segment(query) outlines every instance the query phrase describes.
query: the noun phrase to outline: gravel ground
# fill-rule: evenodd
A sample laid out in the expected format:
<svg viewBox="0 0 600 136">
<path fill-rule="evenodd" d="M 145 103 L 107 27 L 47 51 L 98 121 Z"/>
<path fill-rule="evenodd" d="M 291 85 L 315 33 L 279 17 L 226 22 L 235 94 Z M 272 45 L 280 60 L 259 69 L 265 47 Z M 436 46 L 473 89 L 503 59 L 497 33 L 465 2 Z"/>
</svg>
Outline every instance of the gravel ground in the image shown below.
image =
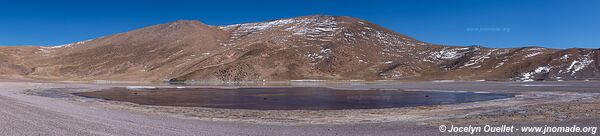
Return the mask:
<svg viewBox="0 0 600 136">
<path fill-rule="evenodd" d="M 522 110 L 530 112 L 527 116 L 549 115 L 559 117 L 565 117 L 555 115 L 563 110 L 551 106 L 565 107 L 578 105 L 578 103 L 565 98 L 553 98 L 541 103 L 526 103 L 515 110 L 504 112 L 507 108 L 502 106 L 497 107 L 496 110 L 480 110 L 476 107 L 466 110 L 447 110 L 448 109 L 460 109 L 464 107 L 474 105 L 450 105 L 441 108 L 421 109 L 428 112 L 433 109 L 440 112 L 432 112 L 429 116 L 435 116 L 443 114 L 453 114 L 460 115 L 462 111 L 467 111 L 471 114 L 430 120 L 406 121 L 408 120 L 358 123 L 357 122 L 319 123 L 274 124 L 239 121 L 215 121 L 174 117 L 166 114 L 155 114 L 120 108 L 110 108 L 91 102 L 82 102 L 35 95 L 29 95 L 23 92 L 29 89 L 54 88 L 101 88 L 107 86 L 86 84 L 58 84 L 54 83 L 1 81 L 0 86 L 0 135 L 417 135 L 466 135 L 462 133 L 439 133 L 438 125 L 449 125 L 453 124 L 462 125 L 473 123 L 467 120 L 495 117 L 500 118 L 505 117 L 493 113 L 508 113 L 523 114 Z M 582 98 L 578 96 L 587 96 L 583 104 L 592 107 L 596 105 L 595 97 L 587 97 L 599 91 L 600 85 L 596 82 L 551 82 L 519 83 L 483 82 L 481 83 L 412 83 L 390 84 L 365 84 L 355 87 L 374 88 L 392 88 L 415 89 L 500 92 L 525 93 L 538 92 L 542 94 L 548 93 L 553 94 L 557 93 L 567 97 Z M 549 125 L 568 126 L 574 124 L 580 126 L 598 126 L 600 117 L 590 111 L 580 112 L 564 113 L 568 116 L 579 116 L 583 114 L 589 114 L 584 118 L 565 118 L 560 120 L 532 119 L 525 118 L 521 120 L 500 122 L 480 122 L 476 124 L 484 124 L 488 123 L 532 126 L 539 125 Z M 536 133 L 493 133 L 503 135 L 540 135 Z M 588 133 L 551 133 L 545 135 L 579 135 Z M 561 108 L 563 109 L 577 111 L 582 108 Z M 533 105 L 542 105 L 547 107 L 535 109 Z M 561 104 L 546 103 L 549 101 L 562 102 Z M 501 103 L 510 103 L 510 101 L 504 101 Z"/>
</svg>

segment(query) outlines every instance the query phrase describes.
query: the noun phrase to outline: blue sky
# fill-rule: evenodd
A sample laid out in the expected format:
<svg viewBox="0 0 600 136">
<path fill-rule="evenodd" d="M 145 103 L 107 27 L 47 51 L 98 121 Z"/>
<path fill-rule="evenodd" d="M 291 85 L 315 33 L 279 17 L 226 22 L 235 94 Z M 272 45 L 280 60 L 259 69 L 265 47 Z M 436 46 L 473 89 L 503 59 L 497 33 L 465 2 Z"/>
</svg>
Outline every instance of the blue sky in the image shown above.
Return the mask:
<svg viewBox="0 0 600 136">
<path fill-rule="evenodd" d="M 351 16 L 367 20 L 398 32 L 427 42 L 452 45 L 480 45 L 488 47 L 506 47 L 539 46 L 555 48 L 600 48 L 600 7 L 600 1 L 590 0 L 396 0 L 392 1 L 364 0 L 278 0 L 202 1 L 180 0 L 104 0 L 100 1 L 88 0 L 69 1 L 63 0 L 38 0 L 8 0 L 0 3 L 0 45 L 59 45 L 127 31 L 151 25 L 186 19 L 198 20 L 211 25 L 223 25 L 248 22 L 253 22 L 315 14 Z"/>
</svg>

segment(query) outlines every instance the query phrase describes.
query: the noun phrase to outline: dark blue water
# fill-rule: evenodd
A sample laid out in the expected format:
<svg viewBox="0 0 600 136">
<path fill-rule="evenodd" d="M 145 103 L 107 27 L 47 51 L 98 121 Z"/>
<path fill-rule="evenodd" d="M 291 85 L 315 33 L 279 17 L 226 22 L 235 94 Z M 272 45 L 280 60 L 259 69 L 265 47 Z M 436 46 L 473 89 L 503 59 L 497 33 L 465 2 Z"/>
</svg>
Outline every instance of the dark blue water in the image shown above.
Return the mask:
<svg viewBox="0 0 600 136">
<path fill-rule="evenodd" d="M 497 93 L 448 92 L 426 91 L 377 90 L 342 90 L 318 87 L 289 87 L 285 88 L 251 88 L 229 89 L 201 88 L 182 88 L 138 89 L 116 88 L 92 92 L 76 93 L 76 95 L 110 100 L 125 101 L 145 105 L 176 106 L 237 109 L 278 110 L 328 110 L 351 109 L 369 109 L 437 105 L 463 103 L 506 98 L 513 97 L 515 94 Z"/>
</svg>

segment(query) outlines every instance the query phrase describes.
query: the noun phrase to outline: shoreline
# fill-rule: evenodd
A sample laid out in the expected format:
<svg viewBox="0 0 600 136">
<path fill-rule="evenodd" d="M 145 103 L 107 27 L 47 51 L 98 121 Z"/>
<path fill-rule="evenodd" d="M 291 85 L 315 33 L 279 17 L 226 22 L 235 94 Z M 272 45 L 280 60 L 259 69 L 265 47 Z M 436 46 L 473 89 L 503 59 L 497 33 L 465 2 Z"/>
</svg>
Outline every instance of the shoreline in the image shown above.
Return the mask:
<svg viewBox="0 0 600 136">
<path fill-rule="evenodd" d="M 206 133 L 218 135 L 277 135 L 293 133 L 300 135 L 348 135 L 375 134 L 379 135 L 420 134 L 428 134 L 433 135 L 440 134 L 436 127 L 441 124 L 495 124 L 502 123 L 519 124 L 563 124 L 569 122 L 593 123 L 598 121 L 600 117 L 599 111 L 595 111 L 588 116 L 583 116 L 582 112 L 576 112 L 584 109 L 569 109 L 564 107 L 583 104 L 587 107 L 592 107 L 600 105 L 600 99 L 596 87 L 600 85 L 590 84 L 586 82 L 573 82 L 565 86 L 564 82 L 554 83 L 487 83 L 483 84 L 463 83 L 419 83 L 390 85 L 388 84 L 353 86 L 358 89 L 369 88 L 379 88 L 384 89 L 395 88 L 412 89 L 419 88 L 427 90 L 442 90 L 439 86 L 448 90 L 460 90 L 474 92 L 500 92 L 521 93 L 517 97 L 505 99 L 470 103 L 436 106 L 428 106 L 405 108 L 394 108 L 370 110 L 299 111 L 288 112 L 279 111 L 228 110 L 209 108 L 187 108 L 164 106 L 149 106 L 111 101 L 102 101 L 87 99 L 75 99 L 68 97 L 53 98 L 23 93 L 29 89 L 70 88 L 89 89 L 89 91 L 116 86 L 103 84 L 45 83 L 17 82 L 0 82 L 0 100 L 7 101 L 0 106 L 9 107 L 22 104 L 21 108 L 11 110 L 11 112 L 23 112 L 23 114 L 36 114 L 29 119 L 35 123 L 51 116 L 69 117 L 64 119 L 49 119 L 53 121 L 68 122 L 63 126 L 67 134 L 78 124 L 68 120 L 78 120 L 89 123 L 101 121 L 105 125 L 82 125 L 88 129 L 75 129 L 81 133 L 87 134 L 91 126 L 111 126 L 108 130 L 119 130 L 108 133 L 120 135 L 134 134 L 163 134 L 168 135 L 179 134 L 195 134 Z M 159 126 L 170 125 L 180 127 L 182 133 L 178 133 L 164 129 L 150 130 L 142 128 L 133 128 L 129 129 L 115 127 L 128 124 L 146 126 Z M 521 111 L 533 111 L 532 107 L 541 105 L 553 109 L 539 114 L 529 114 L 540 118 L 525 118 L 518 120 L 513 120 L 512 117 L 519 115 Z M 215 128 L 209 126 L 219 124 L 219 129 L 232 130 L 244 133 L 235 133 L 213 132 Z M 549 115 L 543 114 L 557 112 L 565 112 L 566 117 L 558 115 Z M 35 113 L 28 113 L 22 110 L 40 110 Z M 9 119 L 1 119 L 10 123 L 20 124 Z M 15 131 L 28 129 L 26 128 L 13 128 Z M 509 110 L 516 107 L 522 108 L 519 110 Z M 510 121 L 525 121 L 522 123 L 515 123 Z M 28 134 L 24 132 L 7 134 Z M 133 124 L 122 121 L 131 120 Z M 48 123 L 38 122 L 43 126 Z M 563 90 L 570 87 L 574 90 Z M 7 111 L 11 108 L 0 108 Z M 496 120 L 503 120 L 508 122 L 500 122 Z M 562 120 L 555 120 L 558 116 Z M 275 127 L 282 130 L 273 130 Z M 34 132 L 46 132 L 42 130 Z M 528 84 L 538 84 L 532 86 Z"/>
<path fill-rule="evenodd" d="M 600 94 L 586 93 L 552 92 L 546 92 L 539 94 L 539 92 L 531 91 L 529 92 L 519 92 L 515 97 L 495 100 L 443 105 L 372 109 L 354 109 L 332 110 L 259 110 L 237 109 L 229 109 L 198 107 L 158 106 L 150 105 L 143 105 L 126 102 L 81 97 L 72 95 L 67 98 L 73 101 L 89 103 L 105 108 L 113 108 L 122 110 L 126 110 L 148 114 L 165 115 L 179 118 L 209 121 L 222 121 L 273 124 L 334 124 L 357 123 L 371 123 L 394 122 L 398 121 L 403 122 L 415 123 L 430 122 L 437 122 L 448 119 L 461 118 L 465 115 L 476 115 L 491 112 L 501 111 L 507 108 L 552 103 L 568 102 L 579 99 L 600 97 Z M 328 86 L 332 88 L 356 89 L 360 90 L 362 88 L 352 88 L 352 86 Z M 467 90 L 463 90 L 460 92 L 469 92 L 482 93 L 487 91 Z M 100 84 L 99 86 L 103 88 L 110 87 L 116 87 L 112 85 Z M 440 90 L 426 90 L 412 89 L 409 91 L 442 91 Z M 185 86 L 192 88 L 202 88 L 207 86 Z M 99 90 L 100 89 L 83 89 L 87 92 Z M 458 91 L 455 89 L 449 89 L 446 91 Z M 171 87 L 169 86 L 153 86 L 156 87 Z M 282 87 L 280 86 L 269 86 L 272 87 Z M 66 91 L 71 94 L 73 91 Z M 237 88 L 245 88 L 243 87 L 234 87 Z"/>
</svg>

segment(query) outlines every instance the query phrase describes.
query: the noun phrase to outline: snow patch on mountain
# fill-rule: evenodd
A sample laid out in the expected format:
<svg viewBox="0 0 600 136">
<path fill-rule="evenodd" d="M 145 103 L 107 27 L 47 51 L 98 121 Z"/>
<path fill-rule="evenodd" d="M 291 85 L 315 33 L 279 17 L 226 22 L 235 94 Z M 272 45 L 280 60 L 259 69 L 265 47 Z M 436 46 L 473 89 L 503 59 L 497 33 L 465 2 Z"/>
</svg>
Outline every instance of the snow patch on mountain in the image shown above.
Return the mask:
<svg viewBox="0 0 600 136">
<path fill-rule="evenodd" d="M 542 66 L 544 67 L 539 67 L 534 70 L 535 71 L 523 73 L 522 72 L 520 80 L 523 81 L 528 82 L 530 81 L 534 81 L 533 78 L 536 74 L 544 73 L 548 73 L 550 71 L 551 67 L 549 66 Z"/>
<path fill-rule="evenodd" d="M 254 23 L 238 24 L 225 26 L 219 28 L 226 30 L 231 30 L 232 32 L 231 41 L 235 40 L 250 34 L 255 33 L 261 33 L 262 31 L 277 30 L 281 30 L 290 32 L 294 35 L 303 37 L 303 39 L 315 41 L 332 41 L 336 33 L 336 31 L 342 29 L 338 27 L 335 17 L 327 16 L 318 16 L 314 17 L 307 17 L 299 18 L 283 19 L 265 22 Z"/>
<path fill-rule="evenodd" d="M 455 48 L 449 49 L 446 47 L 441 50 L 442 51 L 434 52 L 432 54 L 433 58 L 440 59 L 446 59 L 444 60 L 452 59 L 456 59 L 462 57 L 464 55 L 464 51 L 468 50 L 470 48 Z"/>
<path fill-rule="evenodd" d="M 568 54 L 566 54 L 562 56 L 561 55 L 560 60 L 567 60 L 568 59 L 570 55 Z"/>
<path fill-rule="evenodd" d="M 577 72 L 583 69 L 594 61 L 594 60 L 589 59 L 588 57 L 581 58 L 583 59 L 573 61 L 567 69 L 566 73 L 571 73 L 572 76 Z"/>
<path fill-rule="evenodd" d="M 78 45 L 84 44 L 90 41 L 95 40 L 93 39 L 88 39 L 90 40 L 86 40 L 73 43 L 66 44 L 54 46 L 41 46 L 36 53 L 42 53 L 44 57 L 45 56 L 48 56 L 48 53 L 52 52 L 53 49 L 67 48 L 71 48 Z"/>
<path fill-rule="evenodd" d="M 474 65 L 484 61 L 486 59 L 490 58 L 490 56 L 492 53 L 491 51 L 487 53 L 486 54 L 481 56 L 475 57 L 477 59 L 472 59 L 464 65 L 462 66 L 466 67 Z M 471 67 L 474 68 L 478 68 L 482 66 L 477 66 L 475 67 Z"/>
<path fill-rule="evenodd" d="M 524 57 L 527 58 L 533 57 L 544 53 L 542 52 L 535 52 L 533 53 L 528 54 Z"/>
<path fill-rule="evenodd" d="M 42 48 L 48 49 L 63 48 L 68 47 L 72 47 L 76 45 L 84 44 L 94 39 L 88 39 L 90 40 L 86 40 L 73 43 L 66 44 L 54 46 L 42 46 Z"/>
</svg>

